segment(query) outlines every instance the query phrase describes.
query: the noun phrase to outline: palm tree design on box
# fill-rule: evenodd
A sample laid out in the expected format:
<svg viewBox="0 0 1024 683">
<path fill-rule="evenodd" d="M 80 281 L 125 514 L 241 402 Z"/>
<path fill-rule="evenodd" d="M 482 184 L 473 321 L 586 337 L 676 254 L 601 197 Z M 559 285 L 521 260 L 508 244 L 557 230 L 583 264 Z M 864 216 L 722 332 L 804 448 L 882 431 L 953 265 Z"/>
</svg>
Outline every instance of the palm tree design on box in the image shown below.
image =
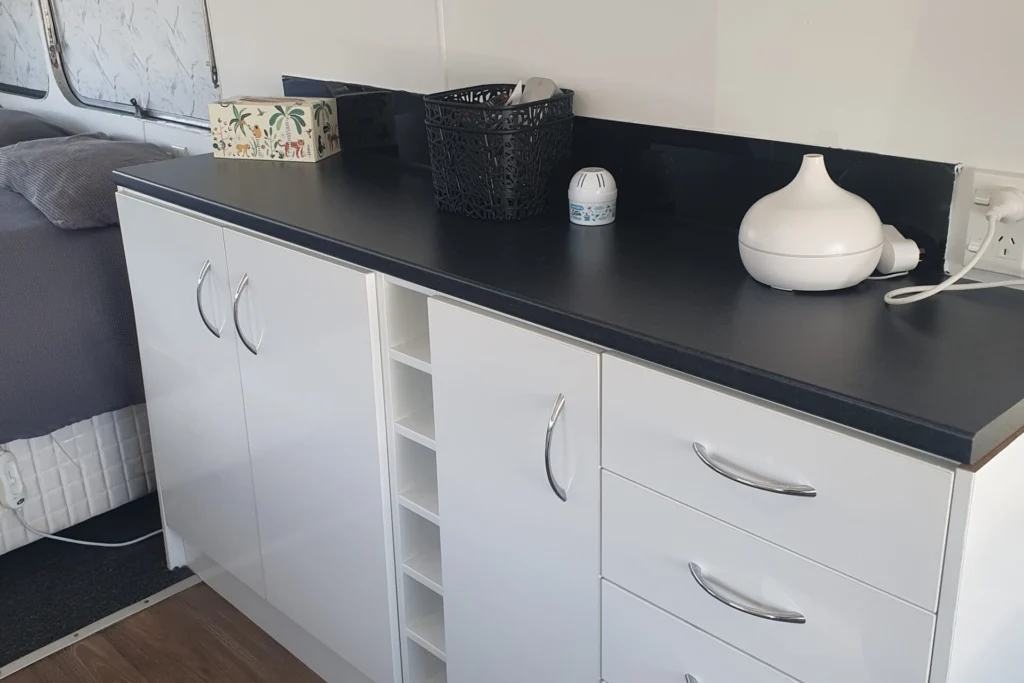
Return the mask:
<svg viewBox="0 0 1024 683">
<path fill-rule="evenodd" d="M 269 125 L 280 131 L 283 124 L 285 139 L 283 145 L 285 158 L 289 156 L 292 151 L 296 157 L 303 155 L 304 140 L 292 141 L 291 127 L 294 126 L 296 135 L 301 135 L 303 128 L 307 125 L 302 116 L 303 112 L 300 107 L 276 105 L 275 110 L 269 121 Z"/>
<path fill-rule="evenodd" d="M 314 121 L 320 129 L 317 133 L 317 153 L 322 155 L 327 147 L 324 142 L 324 137 L 326 136 L 332 152 L 337 141 L 337 135 L 332 135 L 333 131 L 330 123 L 333 110 L 328 101 L 322 101 L 314 103 L 313 108 Z"/>
<path fill-rule="evenodd" d="M 252 114 L 249 112 L 240 111 L 237 106 L 232 105 L 233 118 L 229 121 L 228 125 L 236 132 L 245 133 L 245 127 L 248 125 L 245 120 Z"/>
</svg>

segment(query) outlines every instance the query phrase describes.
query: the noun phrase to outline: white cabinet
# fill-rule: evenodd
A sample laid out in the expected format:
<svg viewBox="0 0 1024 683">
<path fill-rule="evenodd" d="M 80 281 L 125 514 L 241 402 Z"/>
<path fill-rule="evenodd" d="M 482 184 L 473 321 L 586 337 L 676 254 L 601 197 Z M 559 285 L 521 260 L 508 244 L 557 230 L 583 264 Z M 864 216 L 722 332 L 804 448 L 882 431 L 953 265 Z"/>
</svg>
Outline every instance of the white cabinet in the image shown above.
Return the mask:
<svg viewBox="0 0 1024 683">
<path fill-rule="evenodd" d="M 323 259 L 121 193 L 118 200 L 138 328 L 160 494 L 166 525 L 375 683 L 397 683 L 401 677 L 381 358 L 374 274 Z"/>
<path fill-rule="evenodd" d="M 191 545 L 221 565 L 261 596 L 265 594 L 259 539 L 234 330 L 230 317 L 227 264 L 221 227 L 119 193 L 117 200 L 134 304 L 158 482 L 165 523 Z"/>
<path fill-rule="evenodd" d="M 600 356 L 596 351 L 515 323 L 433 298 L 429 303 L 440 519 L 448 680 L 452 683 L 519 683 L 526 681 L 561 683 L 593 683 L 600 678 L 599 488 Z"/>
<path fill-rule="evenodd" d="M 375 281 L 372 273 L 323 260 L 230 230 L 224 232 L 234 296 L 237 300 L 238 349 L 268 601 L 377 683 L 393 683 L 400 675 L 395 656 L 397 628 L 388 472 Z"/>
</svg>

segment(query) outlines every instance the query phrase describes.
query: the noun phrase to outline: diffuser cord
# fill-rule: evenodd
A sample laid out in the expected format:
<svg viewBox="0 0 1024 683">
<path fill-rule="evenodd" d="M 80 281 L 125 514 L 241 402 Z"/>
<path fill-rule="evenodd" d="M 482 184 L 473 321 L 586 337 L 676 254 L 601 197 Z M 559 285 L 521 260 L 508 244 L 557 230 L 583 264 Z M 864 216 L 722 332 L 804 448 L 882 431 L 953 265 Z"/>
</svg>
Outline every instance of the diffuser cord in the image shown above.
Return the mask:
<svg viewBox="0 0 1024 683">
<path fill-rule="evenodd" d="M 993 194 L 990 210 L 986 214 L 988 225 L 986 234 L 977 252 L 972 259 L 959 270 L 944 281 L 936 285 L 914 286 L 892 290 L 885 295 L 884 302 L 890 305 L 902 305 L 918 302 L 944 291 L 964 291 L 1020 285 L 1024 285 L 1024 279 L 1019 278 L 985 283 L 955 284 L 972 270 L 983 257 L 993 240 L 998 222 L 1012 222 L 1024 219 L 1024 192 L 1014 188 L 1005 188 Z"/>
</svg>

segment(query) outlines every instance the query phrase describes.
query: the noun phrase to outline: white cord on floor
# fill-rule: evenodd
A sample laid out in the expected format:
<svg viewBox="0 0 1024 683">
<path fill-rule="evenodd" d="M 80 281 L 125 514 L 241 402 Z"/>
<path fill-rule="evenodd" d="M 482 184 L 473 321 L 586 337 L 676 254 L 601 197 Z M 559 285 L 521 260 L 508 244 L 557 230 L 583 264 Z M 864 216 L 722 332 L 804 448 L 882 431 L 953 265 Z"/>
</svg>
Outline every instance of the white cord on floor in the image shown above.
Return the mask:
<svg viewBox="0 0 1024 683">
<path fill-rule="evenodd" d="M 994 238 L 997 223 L 1001 220 L 1001 215 L 995 211 L 991 211 L 987 214 L 988 228 L 985 236 L 975 256 L 957 272 L 944 281 L 936 285 L 916 286 L 906 287 L 893 290 L 887 293 L 884 298 L 885 303 L 892 305 L 901 305 L 915 303 L 935 295 L 945 290 L 956 291 L 963 291 L 994 288 L 1007 286 L 1024 285 L 1024 279 L 1015 279 L 984 283 L 976 283 L 961 285 L 954 284 L 974 268 L 983 256 Z"/>
<path fill-rule="evenodd" d="M 129 541 L 118 543 L 103 543 L 73 539 L 57 536 L 40 531 L 29 525 L 23 517 L 21 510 L 14 510 L 15 515 L 21 524 L 30 532 L 39 536 L 53 540 L 77 545 L 93 547 L 108 548 L 120 548 L 130 546 L 136 544 L 163 533 L 162 529 L 150 533 L 138 538 Z"/>
</svg>

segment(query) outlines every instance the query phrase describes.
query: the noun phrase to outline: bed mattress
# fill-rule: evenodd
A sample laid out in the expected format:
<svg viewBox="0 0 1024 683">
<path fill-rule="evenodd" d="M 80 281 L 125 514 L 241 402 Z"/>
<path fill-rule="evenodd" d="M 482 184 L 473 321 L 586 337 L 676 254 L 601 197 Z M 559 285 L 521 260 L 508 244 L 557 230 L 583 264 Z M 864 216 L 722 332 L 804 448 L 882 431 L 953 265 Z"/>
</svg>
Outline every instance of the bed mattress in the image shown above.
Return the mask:
<svg viewBox="0 0 1024 683">
<path fill-rule="evenodd" d="M 144 403 L 94 416 L 42 436 L 10 442 L 0 447 L 13 453 L 26 488 L 26 499 L 22 514 L 28 523 L 39 530 L 54 533 L 157 490 L 147 414 Z M 39 538 L 24 529 L 11 510 L 0 510 L 0 555 Z"/>
<path fill-rule="evenodd" d="M 65 231 L 54 226 L 21 195 L 0 188 L 0 428 L 0 443 L 33 437 L 91 417 L 145 401 L 129 284 L 120 231 L 117 227 Z"/>
</svg>

